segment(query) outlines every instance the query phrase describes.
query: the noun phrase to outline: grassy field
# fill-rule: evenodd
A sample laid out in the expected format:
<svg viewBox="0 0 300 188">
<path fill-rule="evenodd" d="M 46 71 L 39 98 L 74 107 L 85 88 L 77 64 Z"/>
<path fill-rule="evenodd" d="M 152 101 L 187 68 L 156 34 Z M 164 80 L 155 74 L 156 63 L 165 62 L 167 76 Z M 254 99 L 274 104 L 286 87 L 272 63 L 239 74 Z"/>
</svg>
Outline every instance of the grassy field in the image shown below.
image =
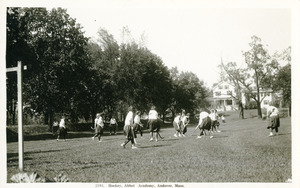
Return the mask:
<svg viewBox="0 0 300 188">
<path fill-rule="evenodd" d="M 142 137 L 138 136 L 137 141 L 139 142 L 138 149 L 132 150 L 129 142 L 124 150 L 120 145 L 125 138 L 120 131 L 117 135 L 109 136 L 106 132 L 101 143 L 92 140 L 93 132 L 70 132 L 69 137 L 66 142 L 60 141 L 58 142 L 54 139 L 24 141 L 24 172 L 35 172 L 44 177 L 52 178 L 61 172 L 66 173 L 71 182 L 96 182 L 113 183 L 136 182 L 230 182 L 283 182 L 292 177 L 291 150 L 291 118 L 282 118 L 278 136 L 268 137 L 269 132 L 266 128 L 267 122 L 255 117 L 254 113 L 248 111 L 244 120 L 239 120 L 236 113 L 227 113 L 225 124 L 221 123 L 221 133 L 214 133 L 214 138 L 210 139 L 208 136 L 196 139 L 197 130 L 195 136 L 189 136 L 194 129 L 195 125 L 189 125 L 187 138 L 173 138 L 174 130 L 170 127 L 162 128 L 161 135 L 165 137 L 157 142 L 149 142 L 149 134 L 147 133 Z M 10 177 L 18 172 L 18 147 L 17 142 L 7 143 L 7 182 L 10 182 Z"/>
</svg>

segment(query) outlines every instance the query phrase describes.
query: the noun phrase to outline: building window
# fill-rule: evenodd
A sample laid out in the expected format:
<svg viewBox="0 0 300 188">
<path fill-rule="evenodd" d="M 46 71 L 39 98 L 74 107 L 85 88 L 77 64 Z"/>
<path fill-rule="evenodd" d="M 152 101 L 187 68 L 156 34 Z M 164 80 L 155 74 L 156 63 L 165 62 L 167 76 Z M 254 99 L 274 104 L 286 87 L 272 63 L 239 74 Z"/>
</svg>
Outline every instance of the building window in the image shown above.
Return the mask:
<svg viewBox="0 0 300 188">
<path fill-rule="evenodd" d="M 223 87 L 224 86 L 220 85 L 219 84 L 218 89 L 223 89 Z"/>
<path fill-rule="evenodd" d="M 227 95 L 232 95 L 232 91 L 228 90 L 227 93 Z"/>
<path fill-rule="evenodd" d="M 224 89 L 229 89 L 229 87 L 230 86 L 226 85 L 225 84 Z"/>
<path fill-rule="evenodd" d="M 221 92 L 215 92 L 215 96 L 220 96 L 221 94 Z"/>
<path fill-rule="evenodd" d="M 269 100 L 264 100 L 263 103 L 264 105 L 268 105 L 269 104 Z"/>
<path fill-rule="evenodd" d="M 232 105 L 232 100 L 226 100 L 226 104 L 228 105 Z"/>
</svg>

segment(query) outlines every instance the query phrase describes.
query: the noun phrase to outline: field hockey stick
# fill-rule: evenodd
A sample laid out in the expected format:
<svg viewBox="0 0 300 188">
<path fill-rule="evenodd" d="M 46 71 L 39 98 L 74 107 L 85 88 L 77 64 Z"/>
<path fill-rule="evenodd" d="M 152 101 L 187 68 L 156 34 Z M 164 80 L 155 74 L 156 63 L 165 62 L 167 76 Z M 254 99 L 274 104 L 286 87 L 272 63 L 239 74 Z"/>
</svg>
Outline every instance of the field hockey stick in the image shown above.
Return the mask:
<svg viewBox="0 0 300 188">
<path fill-rule="evenodd" d="M 199 125 L 198 124 L 190 136 L 192 136 L 197 129 L 198 129 Z"/>
<path fill-rule="evenodd" d="M 159 132 L 157 132 L 158 136 L 162 139 L 163 139 L 165 138 L 161 136 Z"/>
</svg>

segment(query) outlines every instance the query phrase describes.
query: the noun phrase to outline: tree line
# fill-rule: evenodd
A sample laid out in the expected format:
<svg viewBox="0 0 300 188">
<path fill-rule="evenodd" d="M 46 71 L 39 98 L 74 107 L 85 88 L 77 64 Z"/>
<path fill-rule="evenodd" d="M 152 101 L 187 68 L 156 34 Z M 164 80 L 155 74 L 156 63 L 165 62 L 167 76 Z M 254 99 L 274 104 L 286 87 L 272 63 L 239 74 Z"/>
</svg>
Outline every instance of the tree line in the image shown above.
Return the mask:
<svg viewBox="0 0 300 188">
<path fill-rule="evenodd" d="M 28 67 L 23 73 L 23 91 L 24 111 L 31 116 L 43 116 L 44 123 L 51 126 L 56 114 L 68 114 L 73 124 L 82 119 L 89 121 L 94 119 L 97 112 L 104 112 L 109 115 L 119 112 L 125 114 L 128 106 L 132 106 L 142 111 L 148 111 L 151 105 L 155 105 L 159 113 L 164 116 L 167 111 L 173 114 L 184 109 L 190 112 L 194 112 L 200 107 L 206 107 L 210 104 L 206 100 L 209 91 L 194 73 L 180 71 L 175 67 L 169 68 L 165 66 L 161 58 L 145 47 L 142 42 L 132 40 L 119 44 L 114 37 L 104 28 L 99 29 L 97 42 L 85 37 L 80 24 L 76 23 L 76 19 L 70 17 L 66 9 L 56 8 L 49 10 L 45 8 L 11 8 L 7 9 L 7 22 L 6 67 L 14 67 L 19 60 Z M 7 124 L 14 124 L 17 104 L 16 74 L 7 72 Z M 130 37 L 129 28 L 123 27 L 123 37 Z"/>
<path fill-rule="evenodd" d="M 129 28 L 123 26 L 122 35 L 124 40 L 120 43 L 104 28 L 99 27 L 97 35 L 97 42 L 85 37 L 80 24 L 76 23 L 76 19 L 70 17 L 66 9 L 56 8 L 49 10 L 42 8 L 7 8 L 7 22 L 6 67 L 15 67 L 20 60 L 28 67 L 23 73 L 23 90 L 24 110 L 27 115 L 32 116 L 43 117 L 43 123 L 51 126 L 56 114 L 67 114 L 73 123 L 83 119 L 87 121 L 93 120 L 97 112 L 104 112 L 109 115 L 119 112 L 125 115 L 127 107 L 132 105 L 137 109 L 147 112 L 152 104 L 156 106 L 159 113 L 163 116 L 168 112 L 174 115 L 182 109 L 195 114 L 199 108 L 205 108 L 211 106 L 206 99 L 210 91 L 194 73 L 180 71 L 175 67 L 169 68 L 165 66 L 161 58 L 149 50 L 144 44 L 142 35 L 140 41 L 135 41 L 130 33 Z M 244 67 L 239 67 L 236 62 L 225 62 L 221 59 L 219 67 L 221 71 L 220 79 L 230 81 L 235 87 L 236 95 L 231 96 L 237 100 L 241 111 L 243 111 L 242 98 L 242 93 L 247 93 L 247 97 L 252 99 L 257 103 L 258 117 L 262 116 L 260 105 L 263 100 L 260 96 L 260 92 L 265 89 L 271 89 L 275 92 L 281 92 L 285 104 L 291 109 L 291 48 L 289 47 L 282 52 L 271 55 L 258 36 L 252 36 L 249 51 L 243 52 L 245 58 Z M 7 124 L 15 124 L 17 100 L 17 79 L 15 73 L 7 73 Z M 279 67 L 279 61 L 288 62 L 284 67 Z"/>
</svg>

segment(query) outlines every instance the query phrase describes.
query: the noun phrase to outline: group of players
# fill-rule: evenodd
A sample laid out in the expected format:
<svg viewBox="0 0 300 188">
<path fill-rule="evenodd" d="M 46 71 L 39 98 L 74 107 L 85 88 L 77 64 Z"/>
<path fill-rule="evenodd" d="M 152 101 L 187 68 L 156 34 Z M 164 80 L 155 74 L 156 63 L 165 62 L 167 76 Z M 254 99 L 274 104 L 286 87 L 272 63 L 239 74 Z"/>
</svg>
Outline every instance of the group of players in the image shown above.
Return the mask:
<svg viewBox="0 0 300 188">
<path fill-rule="evenodd" d="M 210 133 L 214 131 L 218 132 L 222 132 L 219 129 L 219 124 L 220 126 L 219 120 L 219 116 L 217 112 L 217 110 L 213 109 L 211 111 L 205 110 L 200 113 L 199 118 L 199 122 L 195 130 L 200 129 L 200 135 L 196 138 L 201 138 L 204 133 L 205 135 L 205 130 L 209 131 Z M 173 124 L 175 131 L 174 137 L 183 137 L 187 136 L 185 134 L 187 131 L 187 125 L 189 124 L 190 118 L 189 119 L 190 114 L 189 113 L 185 114 L 185 110 L 184 110 L 180 113 L 178 113 L 173 122 Z M 213 136 L 210 137 L 213 138 Z"/>
<path fill-rule="evenodd" d="M 120 146 L 124 147 L 131 141 L 131 148 L 136 149 L 137 140 L 136 139 L 139 131 L 142 137 L 143 133 L 142 131 L 143 125 L 141 122 L 141 111 L 136 111 L 134 116 L 132 105 L 130 106 L 124 122 L 124 126 L 123 129 L 126 139 Z M 219 116 L 216 110 L 212 110 L 209 112 L 204 111 L 200 113 L 198 126 L 194 129 L 200 129 L 200 135 L 196 138 L 201 138 L 205 134 L 205 130 L 209 131 L 210 135 L 212 131 L 220 132 L 219 127 L 220 124 L 218 120 Z M 159 137 L 162 138 L 159 132 L 163 124 L 163 122 L 159 117 L 157 112 L 155 106 L 152 106 L 149 112 L 147 126 L 150 132 L 150 141 L 158 141 Z M 186 137 L 187 127 L 190 121 L 190 114 L 185 112 L 183 109 L 182 112 L 178 113 L 174 119 L 173 124 L 175 131 L 174 137 Z M 104 128 L 103 113 L 98 113 L 96 117 L 94 125 L 95 134 L 92 138 L 92 140 L 98 139 L 99 142 L 102 142 L 102 137 Z M 110 122 L 110 129 L 116 122 L 114 118 L 114 123 Z M 211 139 L 213 136 L 210 136 Z"/>
<path fill-rule="evenodd" d="M 136 143 L 137 133 L 140 132 L 141 137 L 143 134 L 143 125 L 141 122 L 141 111 L 136 111 L 134 116 L 132 105 L 130 106 L 124 122 L 123 130 L 126 137 L 126 140 L 120 145 L 125 148 L 127 143 L 131 142 L 131 148 L 136 150 Z M 200 134 L 196 137 L 201 138 L 208 131 L 211 139 L 212 137 L 213 139 L 212 132 L 221 132 L 219 129 L 219 116 L 216 109 L 209 110 L 211 111 L 206 110 L 202 111 L 199 115 L 199 122 L 191 135 L 198 129 L 200 130 Z M 150 111 L 149 111 L 147 127 L 150 131 L 150 141 L 158 141 L 158 137 L 162 138 L 159 132 L 163 122 L 159 117 L 154 105 L 152 106 Z M 173 122 L 173 126 L 175 130 L 174 137 L 186 137 L 187 127 L 190 121 L 190 113 L 185 114 L 185 110 L 182 110 L 182 112 L 177 114 Z M 280 125 L 278 109 L 274 106 L 270 106 L 267 110 L 267 116 L 269 119 L 268 129 L 272 129 L 269 136 L 274 136 L 273 131 L 274 129 L 277 135 L 278 131 L 278 128 Z M 95 130 L 95 134 L 92 138 L 93 141 L 97 137 L 99 142 L 102 142 L 102 137 L 104 129 L 104 113 L 98 113 L 95 120 L 93 129 Z M 65 140 L 66 133 L 65 120 L 63 116 L 60 123 L 54 122 L 54 127 L 57 127 L 58 133 L 57 142 L 61 137 Z M 118 125 L 116 119 L 112 117 L 109 124 L 110 130 L 110 136 L 112 133 L 116 134 L 116 129 Z M 224 117 L 222 117 L 222 121 L 225 122 Z"/>
</svg>

